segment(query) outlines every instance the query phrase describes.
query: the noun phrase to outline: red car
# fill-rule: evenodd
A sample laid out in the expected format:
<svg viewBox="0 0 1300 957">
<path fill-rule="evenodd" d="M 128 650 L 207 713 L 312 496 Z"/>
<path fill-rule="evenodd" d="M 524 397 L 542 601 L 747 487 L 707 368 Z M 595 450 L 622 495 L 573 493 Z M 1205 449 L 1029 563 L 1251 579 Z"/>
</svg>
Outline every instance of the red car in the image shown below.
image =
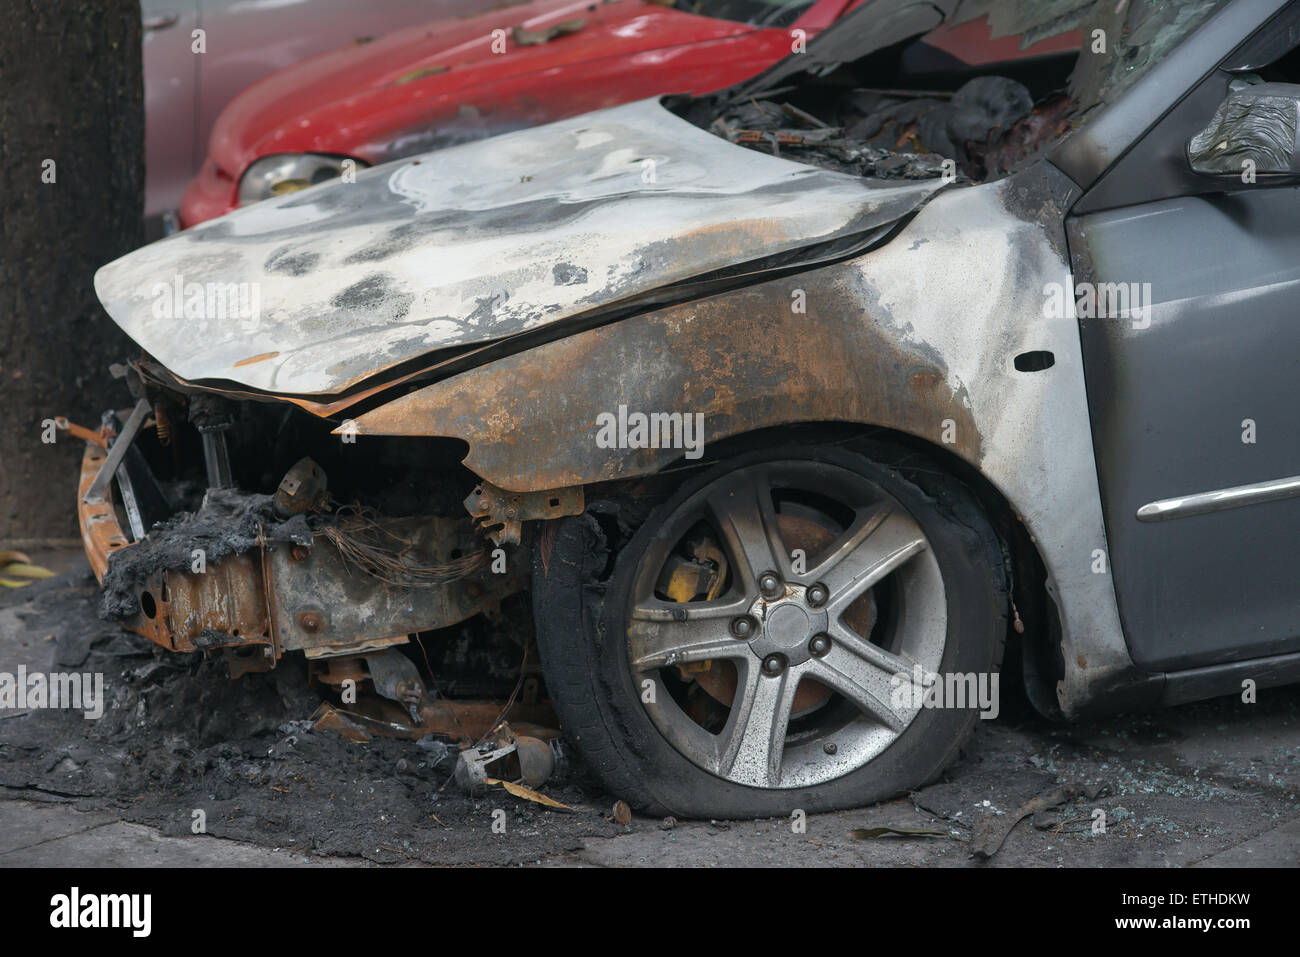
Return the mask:
<svg viewBox="0 0 1300 957">
<path fill-rule="evenodd" d="M 348 158 L 369 165 L 664 93 L 704 93 L 740 82 L 779 60 L 855 6 L 858 0 L 534 0 L 475 16 L 440 20 L 318 56 L 273 74 L 244 91 L 225 108 L 213 128 L 207 160 L 184 193 L 179 212 L 181 226 L 190 226 L 267 197 L 337 176 Z"/>
</svg>

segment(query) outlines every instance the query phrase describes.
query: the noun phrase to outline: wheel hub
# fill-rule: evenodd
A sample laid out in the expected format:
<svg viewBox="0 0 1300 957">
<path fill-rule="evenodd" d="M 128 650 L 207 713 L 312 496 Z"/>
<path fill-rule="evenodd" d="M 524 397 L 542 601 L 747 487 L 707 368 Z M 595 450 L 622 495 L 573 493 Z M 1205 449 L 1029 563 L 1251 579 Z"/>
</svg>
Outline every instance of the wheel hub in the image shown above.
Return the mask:
<svg viewBox="0 0 1300 957">
<path fill-rule="evenodd" d="M 824 610 L 810 606 L 807 596 L 807 589 L 799 585 L 788 584 L 784 586 L 784 596 L 771 601 L 761 597 L 751 607 L 749 615 L 757 625 L 749 642 L 750 651 L 760 662 L 772 655 L 781 655 L 790 666 L 800 665 L 811 657 L 810 643 L 815 635 L 825 634 L 828 627 L 828 616 Z"/>
</svg>

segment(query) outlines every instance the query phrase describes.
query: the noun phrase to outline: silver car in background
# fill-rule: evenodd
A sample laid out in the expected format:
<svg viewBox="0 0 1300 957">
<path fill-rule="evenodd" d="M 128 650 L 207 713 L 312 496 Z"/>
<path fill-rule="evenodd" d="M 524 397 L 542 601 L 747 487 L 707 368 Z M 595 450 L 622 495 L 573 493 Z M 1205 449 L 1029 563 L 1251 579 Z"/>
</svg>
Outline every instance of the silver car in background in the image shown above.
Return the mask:
<svg viewBox="0 0 1300 957">
<path fill-rule="evenodd" d="M 373 0 L 365 5 L 364 17 L 359 17 L 357 5 L 349 0 L 141 0 L 144 35 L 143 49 L 146 120 L 146 218 L 154 219 L 175 208 L 186 186 L 207 154 L 208 136 L 219 113 L 239 92 L 267 75 L 312 56 L 353 43 L 364 42 L 389 31 L 449 15 L 475 12 L 481 5 L 470 0 Z M 195 30 L 203 30 L 203 53 L 196 53 Z"/>
</svg>

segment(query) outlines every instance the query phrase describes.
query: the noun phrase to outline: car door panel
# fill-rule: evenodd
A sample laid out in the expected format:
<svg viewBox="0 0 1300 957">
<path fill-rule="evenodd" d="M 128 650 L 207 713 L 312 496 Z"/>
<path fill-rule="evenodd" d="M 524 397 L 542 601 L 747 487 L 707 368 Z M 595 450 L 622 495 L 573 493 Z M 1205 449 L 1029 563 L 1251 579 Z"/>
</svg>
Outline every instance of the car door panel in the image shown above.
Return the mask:
<svg viewBox="0 0 1300 957">
<path fill-rule="evenodd" d="M 1090 409 L 1109 540 L 1109 556 L 1123 624 L 1135 662 L 1152 671 L 1179 669 L 1300 650 L 1300 497 L 1285 498 L 1158 521 L 1140 521 L 1137 510 L 1160 500 L 1300 476 L 1300 188 L 1260 189 L 1165 199 L 1076 217 L 1069 223 L 1076 284 L 1138 283 L 1138 295 L 1150 295 L 1150 315 L 1080 319 Z"/>
</svg>

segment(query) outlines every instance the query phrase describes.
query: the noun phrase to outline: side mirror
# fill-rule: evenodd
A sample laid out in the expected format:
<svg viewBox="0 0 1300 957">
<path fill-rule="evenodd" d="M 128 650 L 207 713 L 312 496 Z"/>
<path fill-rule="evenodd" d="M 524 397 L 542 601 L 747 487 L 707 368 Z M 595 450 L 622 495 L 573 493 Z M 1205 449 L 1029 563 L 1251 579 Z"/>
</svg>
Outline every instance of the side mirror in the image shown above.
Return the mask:
<svg viewBox="0 0 1300 957">
<path fill-rule="evenodd" d="M 1190 140 L 1187 147 L 1188 162 L 1193 172 L 1218 179 L 1252 183 L 1255 176 L 1267 177 L 1269 182 L 1279 185 L 1293 181 L 1300 183 L 1300 149 L 1297 144 L 1297 131 L 1300 126 L 1300 84 L 1264 83 L 1250 86 L 1231 92 L 1218 109 L 1207 127 Z"/>
</svg>

